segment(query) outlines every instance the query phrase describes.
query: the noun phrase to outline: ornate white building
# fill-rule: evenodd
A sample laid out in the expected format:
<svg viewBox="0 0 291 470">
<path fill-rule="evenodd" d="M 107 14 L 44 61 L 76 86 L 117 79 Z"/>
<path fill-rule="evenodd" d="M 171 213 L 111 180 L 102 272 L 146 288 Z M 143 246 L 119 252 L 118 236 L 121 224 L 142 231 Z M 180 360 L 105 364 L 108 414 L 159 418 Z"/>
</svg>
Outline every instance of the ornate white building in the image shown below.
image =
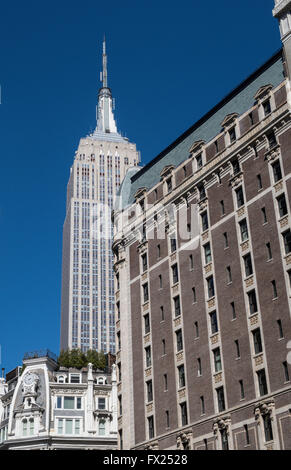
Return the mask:
<svg viewBox="0 0 291 470">
<path fill-rule="evenodd" d="M 0 379 L 0 450 L 21 449 L 25 450 L 40 449 L 97 449 L 102 450 L 117 448 L 117 400 L 116 367 L 113 363 L 111 373 L 100 371 L 93 371 L 91 364 L 81 370 L 70 368 L 58 367 L 55 359 L 51 353 L 46 352 L 28 355 L 23 362 L 25 367 L 21 375 L 21 367 L 14 370 L 4 378 Z"/>
<path fill-rule="evenodd" d="M 92 349 L 115 353 L 115 329 L 113 259 L 111 250 L 113 234 L 111 224 L 111 213 L 114 197 L 118 190 L 128 168 L 138 166 L 139 156 L 136 146 L 118 132 L 113 112 L 113 101 L 111 91 L 107 83 L 107 58 L 104 39 L 103 48 L 103 85 L 98 94 L 97 117 L 97 125 L 93 134 L 81 139 L 71 171 L 67 192 L 67 200 L 66 217 L 63 230 L 63 264 L 62 287 L 61 328 L 61 349 L 80 348 L 84 351 Z"/>
</svg>

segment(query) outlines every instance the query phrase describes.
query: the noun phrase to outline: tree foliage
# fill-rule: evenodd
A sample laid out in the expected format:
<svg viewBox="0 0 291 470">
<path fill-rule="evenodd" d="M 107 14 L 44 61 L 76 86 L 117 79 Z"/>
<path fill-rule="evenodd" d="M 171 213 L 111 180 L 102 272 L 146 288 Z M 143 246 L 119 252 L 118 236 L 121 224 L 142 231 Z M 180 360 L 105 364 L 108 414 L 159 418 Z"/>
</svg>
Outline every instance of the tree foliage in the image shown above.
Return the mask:
<svg viewBox="0 0 291 470">
<path fill-rule="evenodd" d="M 86 354 L 79 349 L 71 349 L 66 350 L 61 350 L 58 360 L 59 365 L 67 368 L 72 367 L 79 369 L 88 365 L 88 363 L 92 363 L 94 369 L 99 369 L 104 370 L 106 366 L 106 358 L 103 352 L 99 352 L 95 350 L 88 350 Z"/>
</svg>

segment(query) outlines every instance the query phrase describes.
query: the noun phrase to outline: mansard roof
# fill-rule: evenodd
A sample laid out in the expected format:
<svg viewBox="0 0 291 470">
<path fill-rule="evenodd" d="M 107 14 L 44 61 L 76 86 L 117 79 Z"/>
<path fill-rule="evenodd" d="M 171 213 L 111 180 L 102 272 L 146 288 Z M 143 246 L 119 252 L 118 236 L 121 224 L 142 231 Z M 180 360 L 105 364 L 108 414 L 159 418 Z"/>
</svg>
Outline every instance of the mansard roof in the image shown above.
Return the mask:
<svg viewBox="0 0 291 470">
<path fill-rule="evenodd" d="M 241 115 L 253 106 L 255 100 L 254 96 L 259 89 L 267 84 L 277 87 L 284 79 L 284 73 L 282 53 L 282 49 L 274 55 L 263 65 L 245 80 L 219 103 L 157 156 L 135 174 L 128 175 L 126 181 L 120 189 L 120 193 L 122 201 L 122 209 L 134 202 L 134 195 L 139 188 L 144 187 L 151 188 L 159 182 L 161 171 L 168 165 L 172 165 L 177 166 L 189 158 L 189 150 L 195 141 L 199 141 L 203 140 L 207 143 L 221 132 L 221 124 L 225 117 L 230 114 L 237 113 Z M 124 188 L 127 194 L 123 193 Z"/>
</svg>

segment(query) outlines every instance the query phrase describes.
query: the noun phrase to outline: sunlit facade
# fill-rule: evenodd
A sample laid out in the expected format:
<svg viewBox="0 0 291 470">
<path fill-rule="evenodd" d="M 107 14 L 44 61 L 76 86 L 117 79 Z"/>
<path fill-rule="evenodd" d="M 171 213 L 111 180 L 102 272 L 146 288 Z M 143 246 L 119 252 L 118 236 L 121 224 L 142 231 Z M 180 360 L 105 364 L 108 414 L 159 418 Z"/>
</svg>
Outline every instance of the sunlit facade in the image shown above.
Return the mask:
<svg viewBox="0 0 291 470">
<path fill-rule="evenodd" d="M 111 212 L 115 196 L 128 168 L 138 164 L 139 156 L 135 145 L 118 133 L 113 112 L 113 102 L 111 92 L 107 85 L 107 58 L 104 41 L 103 46 L 103 85 L 98 94 L 97 117 L 97 126 L 93 134 L 81 139 L 73 164 L 68 185 L 66 215 L 63 232 L 63 266 L 62 289 L 61 338 L 61 349 L 80 348 L 85 351 L 91 348 L 115 353 L 114 279 L 113 274 Z"/>
</svg>

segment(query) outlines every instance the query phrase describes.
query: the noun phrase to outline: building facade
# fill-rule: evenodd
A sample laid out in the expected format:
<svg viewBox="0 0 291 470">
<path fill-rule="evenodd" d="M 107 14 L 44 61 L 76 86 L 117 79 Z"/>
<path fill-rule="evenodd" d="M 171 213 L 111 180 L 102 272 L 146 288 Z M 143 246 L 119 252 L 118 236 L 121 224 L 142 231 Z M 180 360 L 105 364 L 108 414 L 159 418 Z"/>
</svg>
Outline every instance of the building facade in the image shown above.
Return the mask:
<svg viewBox="0 0 291 470">
<path fill-rule="evenodd" d="M 113 274 L 112 244 L 113 232 L 111 225 L 111 215 L 113 200 L 127 169 L 136 166 L 139 161 L 139 155 L 134 144 L 118 133 L 113 112 L 113 101 L 111 91 L 107 83 L 107 58 L 104 39 L 103 48 L 103 85 L 99 92 L 97 110 L 97 126 L 93 134 L 81 139 L 71 170 L 67 191 L 66 216 L 63 231 L 62 301 L 61 310 L 61 349 L 80 348 L 84 351 L 91 349 L 115 352 L 114 281 Z"/>
<path fill-rule="evenodd" d="M 105 450 L 117 448 L 117 400 L 116 367 L 113 363 L 112 372 L 94 371 L 91 364 L 81 370 L 70 368 L 58 367 L 56 360 L 52 354 L 47 352 L 27 355 L 23 362 L 24 368 L 22 374 L 20 366 L 7 375 L 6 380 L 2 378 L 0 384 L 0 450 L 51 450 L 64 449 L 87 450 Z"/>
<path fill-rule="evenodd" d="M 165 150 L 138 172 L 129 172 L 122 183 L 119 203 L 115 208 L 116 223 L 114 241 L 118 385 L 119 416 L 118 420 L 119 446 L 128 449 L 291 449 L 291 353 L 291 304 L 291 139 L 290 50 L 291 0 L 276 1 L 273 14 L 279 19 L 283 48 Z"/>
</svg>

